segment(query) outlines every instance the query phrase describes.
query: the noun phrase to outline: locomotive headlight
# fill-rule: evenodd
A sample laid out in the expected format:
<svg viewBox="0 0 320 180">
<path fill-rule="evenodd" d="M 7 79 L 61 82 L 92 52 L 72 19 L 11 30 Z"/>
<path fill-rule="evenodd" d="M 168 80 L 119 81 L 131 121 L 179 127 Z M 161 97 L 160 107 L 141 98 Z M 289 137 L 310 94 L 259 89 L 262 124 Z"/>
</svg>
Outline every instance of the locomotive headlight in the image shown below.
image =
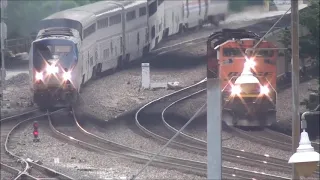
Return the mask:
<svg viewBox="0 0 320 180">
<path fill-rule="evenodd" d="M 263 94 L 268 94 L 270 91 L 268 87 L 266 86 L 261 86 L 260 88 L 260 92 Z"/>
<path fill-rule="evenodd" d="M 231 90 L 231 94 L 234 95 L 238 95 L 241 93 L 241 89 L 240 86 L 233 86 Z"/>
<path fill-rule="evenodd" d="M 46 71 L 50 74 L 58 73 L 59 71 L 58 67 L 56 66 L 52 66 L 48 65 L 46 69 Z"/>
<path fill-rule="evenodd" d="M 36 71 L 35 79 L 36 77 L 36 81 L 44 79 L 43 78 L 43 74 L 40 72 L 41 73 L 37 72 Z"/>
<path fill-rule="evenodd" d="M 248 58 L 250 59 L 246 59 L 246 61 L 244 65 L 247 67 L 252 68 L 254 68 L 256 65 L 256 61 L 255 63 L 254 58 Z"/>
<path fill-rule="evenodd" d="M 65 80 L 70 80 L 71 78 L 71 72 L 64 72 L 63 77 L 64 80 L 67 81 Z"/>
</svg>

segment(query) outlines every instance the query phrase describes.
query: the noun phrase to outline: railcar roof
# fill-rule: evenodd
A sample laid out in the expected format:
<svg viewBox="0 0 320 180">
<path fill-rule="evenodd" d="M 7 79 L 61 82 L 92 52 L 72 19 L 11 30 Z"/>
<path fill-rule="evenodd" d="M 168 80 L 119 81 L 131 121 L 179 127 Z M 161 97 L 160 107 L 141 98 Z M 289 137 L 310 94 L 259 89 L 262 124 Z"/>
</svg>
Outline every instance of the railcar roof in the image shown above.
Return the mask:
<svg viewBox="0 0 320 180">
<path fill-rule="evenodd" d="M 78 21 L 82 23 L 85 21 L 86 21 L 94 16 L 94 14 L 90 12 L 76 10 L 73 8 L 74 9 L 70 9 L 62 11 L 55 13 L 44 19 L 42 20 L 59 19 L 68 19 Z"/>
<path fill-rule="evenodd" d="M 94 3 L 69 9 L 55 13 L 51 15 L 44 19 L 42 20 L 59 19 L 68 19 L 78 21 L 82 24 L 84 24 L 88 21 L 90 21 L 90 19 L 95 17 L 95 15 L 114 10 L 120 7 L 116 4 L 112 4 L 111 1 L 102 1 Z M 117 0 L 113 1 L 116 2 L 121 5 L 126 6 L 137 3 L 142 3 L 145 1 L 125 0 Z"/>
<path fill-rule="evenodd" d="M 96 15 L 97 14 L 101 14 L 101 13 L 113 10 L 119 8 L 119 6 L 115 4 L 112 3 L 112 1 L 102 1 L 98 2 L 82 6 L 74 8 L 72 9 L 76 10 L 88 12 L 92 13 Z M 119 1 L 114 1 L 121 5 L 126 6 L 134 2 L 133 0 L 117 0 Z"/>
</svg>

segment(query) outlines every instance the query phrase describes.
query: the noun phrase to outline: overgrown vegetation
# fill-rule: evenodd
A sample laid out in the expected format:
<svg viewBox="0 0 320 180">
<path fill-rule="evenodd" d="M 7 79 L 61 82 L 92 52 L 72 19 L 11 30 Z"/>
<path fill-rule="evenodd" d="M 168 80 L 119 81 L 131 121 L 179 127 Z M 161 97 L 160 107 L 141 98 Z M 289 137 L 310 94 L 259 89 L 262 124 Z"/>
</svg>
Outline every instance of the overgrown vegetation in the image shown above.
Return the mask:
<svg viewBox="0 0 320 180">
<path fill-rule="evenodd" d="M 299 23 L 303 26 L 307 28 L 310 33 L 308 35 L 300 37 L 299 40 L 300 50 L 299 52 L 300 58 L 311 58 L 316 60 L 317 65 L 319 65 L 319 0 L 311 0 L 311 2 L 310 6 L 300 11 L 299 19 Z M 286 47 L 290 49 L 291 47 L 291 33 L 290 28 L 288 28 L 283 31 L 281 35 L 281 39 L 278 41 L 280 42 Z M 291 59 L 291 53 L 290 51 L 286 54 L 289 59 Z"/>
<path fill-rule="evenodd" d="M 7 14 L 8 20 L 7 18 L 8 32 L 8 39 L 20 37 L 24 37 L 28 36 L 32 33 L 35 33 L 37 29 L 37 25 L 40 20 L 44 18 L 57 11 L 57 8 L 59 1 L 49 0 L 45 1 L 35 0 L 8 0 Z M 229 4 L 229 8 L 233 11 L 239 11 L 243 10 L 246 6 L 251 5 L 262 5 L 264 2 L 264 0 L 232 0 Z M 60 0 L 60 10 L 63 10 L 95 2 L 100 0 Z"/>
<path fill-rule="evenodd" d="M 229 3 L 229 10 L 236 12 L 238 12 L 244 10 L 244 8 L 248 6 L 259 5 L 263 5 L 265 0 L 230 0 Z"/>
<path fill-rule="evenodd" d="M 300 59 L 304 59 L 309 58 L 315 60 L 317 72 L 319 75 L 319 62 L 320 64 L 319 55 L 319 0 L 310 0 L 310 6 L 300 11 L 299 18 L 299 23 L 308 29 L 309 33 L 308 35 L 300 37 L 299 40 L 300 49 L 299 52 Z M 319 104 L 318 99 L 320 95 L 320 91 L 319 76 L 318 79 L 318 83 L 319 85 L 317 89 L 309 90 L 312 92 L 309 99 L 305 100 L 302 104 L 306 105 L 307 109 L 313 109 Z M 290 29 L 287 29 L 282 32 L 280 42 L 287 48 L 291 49 L 291 33 Z M 289 62 L 291 59 L 291 51 L 286 51 L 286 57 Z"/>
<path fill-rule="evenodd" d="M 58 5 L 58 1 L 48 0 L 50 1 L 28 0 L 12 0 L 8 1 L 7 14 L 8 20 L 7 18 L 8 34 L 8 39 L 12 38 L 23 37 L 29 36 L 29 35 L 37 30 L 37 25 L 40 20 L 56 12 Z M 59 5 L 60 10 L 63 10 L 79 6 L 98 1 L 101 0 L 60 0 L 60 7 Z"/>
</svg>

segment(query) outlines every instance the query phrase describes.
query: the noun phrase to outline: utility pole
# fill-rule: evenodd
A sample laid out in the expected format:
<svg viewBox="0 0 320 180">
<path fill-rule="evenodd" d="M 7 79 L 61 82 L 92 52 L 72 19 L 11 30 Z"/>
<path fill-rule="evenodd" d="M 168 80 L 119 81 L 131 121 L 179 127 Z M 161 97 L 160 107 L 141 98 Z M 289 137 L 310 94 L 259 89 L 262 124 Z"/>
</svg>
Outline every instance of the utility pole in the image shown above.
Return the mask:
<svg viewBox="0 0 320 180">
<path fill-rule="evenodd" d="M 3 101 L 3 93 L 5 89 L 5 79 L 6 75 L 5 64 L 4 56 L 5 52 L 5 46 L 4 42 L 7 37 L 7 27 L 4 21 L 5 17 L 5 13 L 4 13 L 7 6 L 7 0 L 1 0 L 1 34 L 1 97 Z"/>
<path fill-rule="evenodd" d="M 299 102 L 299 48 L 299 17 L 298 0 L 291 0 L 291 29 L 292 27 L 291 33 L 292 55 L 292 101 L 293 105 L 292 114 L 292 150 L 294 154 L 299 145 L 300 125 Z M 300 179 L 300 178 L 296 170 L 295 164 L 293 164 L 292 168 L 292 178 L 293 180 Z"/>
<path fill-rule="evenodd" d="M 222 126 L 221 117 L 222 110 L 221 105 L 222 107 L 221 100 L 221 93 L 219 73 L 219 63 L 217 58 L 214 63 L 213 72 L 210 72 L 209 67 L 207 70 L 207 180 L 222 180 L 222 153 L 221 130 Z M 211 46 L 211 41 L 207 42 L 207 46 Z M 207 51 L 213 51 L 209 47 Z M 207 64 L 209 65 L 209 58 Z"/>
<path fill-rule="evenodd" d="M 221 127 L 221 99 L 220 78 L 218 77 L 215 78 L 208 78 L 207 81 L 207 161 L 208 159 L 207 166 L 207 180 L 222 180 L 222 158 Z"/>
</svg>

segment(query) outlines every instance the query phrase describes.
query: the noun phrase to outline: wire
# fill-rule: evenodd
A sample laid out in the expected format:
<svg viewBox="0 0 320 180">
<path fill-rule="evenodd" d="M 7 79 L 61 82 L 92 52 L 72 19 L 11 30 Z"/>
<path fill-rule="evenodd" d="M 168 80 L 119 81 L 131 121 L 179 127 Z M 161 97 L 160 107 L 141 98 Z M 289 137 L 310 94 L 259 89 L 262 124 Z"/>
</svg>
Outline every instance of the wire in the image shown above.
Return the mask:
<svg viewBox="0 0 320 180">
<path fill-rule="evenodd" d="M 270 33 L 270 32 L 278 23 L 291 9 L 291 7 L 276 21 L 278 22 L 274 22 L 276 23 L 267 31 L 265 35 L 261 38 L 260 39 L 255 45 L 253 48 L 254 49 L 258 46 L 265 37 L 266 35 Z"/>
<path fill-rule="evenodd" d="M 180 133 L 180 132 L 184 130 L 186 126 L 192 122 L 198 115 L 200 113 L 201 113 L 204 108 L 205 108 L 207 103 L 206 103 L 202 105 L 203 106 L 198 109 L 198 110 L 190 119 L 174 136 L 158 151 L 159 152 L 155 154 L 144 166 L 135 176 L 134 174 L 130 180 L 135 180 L 149 165 L 155 158 L 156 157 L 173 141 Z"/>
</svg>

